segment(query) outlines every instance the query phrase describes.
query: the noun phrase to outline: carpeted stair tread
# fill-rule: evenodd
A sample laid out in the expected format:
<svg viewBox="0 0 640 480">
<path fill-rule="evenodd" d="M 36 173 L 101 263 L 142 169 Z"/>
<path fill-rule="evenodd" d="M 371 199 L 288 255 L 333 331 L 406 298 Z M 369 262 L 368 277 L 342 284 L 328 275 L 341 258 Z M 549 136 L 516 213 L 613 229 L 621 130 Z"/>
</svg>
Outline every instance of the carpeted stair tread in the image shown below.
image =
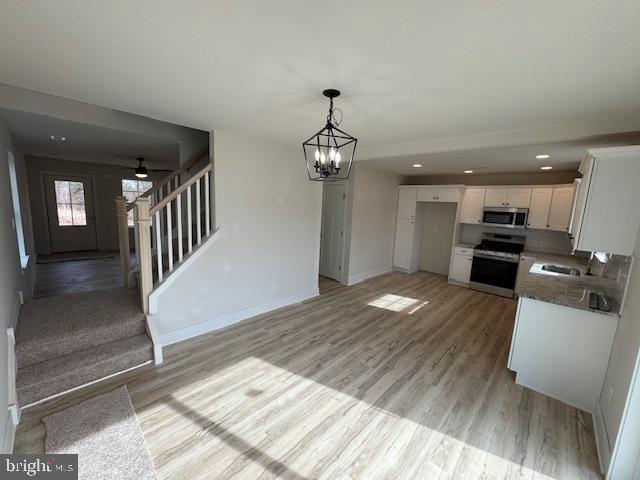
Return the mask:
<svg viewBox="0 0 640 480">
<path fill-rule="evenodd" d="M 107 344 L 79 351 L 30 366 L 18 369 L 16 382 L 19 404 L 24 407 L 44 399 L 85 384 L 142 364 L 153 359 L 153 345 L 147 333 L 117 340 Z"/>
<path fill-rule="evenodd" d="M 27 303 L 22 307 L 16 335 L 16 355 L 19 369 L 60 356 L 111 342 L 121 338 L 131 337 L 146 332 L 145 317 L 140 307 L 139 292 L 134 289 L 117 288 L 105 290 L 41 298 Z"/>
</svg>

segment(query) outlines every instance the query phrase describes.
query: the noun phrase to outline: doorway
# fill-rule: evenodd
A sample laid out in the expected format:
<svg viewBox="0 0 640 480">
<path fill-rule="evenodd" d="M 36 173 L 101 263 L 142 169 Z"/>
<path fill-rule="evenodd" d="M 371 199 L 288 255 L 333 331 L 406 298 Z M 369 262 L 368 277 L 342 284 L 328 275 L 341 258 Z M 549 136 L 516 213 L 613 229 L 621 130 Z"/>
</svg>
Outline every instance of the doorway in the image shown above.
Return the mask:
<svg viewBox="0 0 640 480">
<path fill-rule="evenodd" d="M 425 271 L 442 275 L 448 275 L 449 271 L 457 212 L 457 204 L 445 202 L 418 202 L 419 215 L 422 215 L 423 228 L 421 241 L 419 265 L 419 269 Z"/>
<path fill-rule="evenodd" d="M 63 175 L 45 174 L 43 178 L 49 228 L 50 243 L 52 253 L 97 250 L 97 242 L 93 184 L 92 177 Z"/>
<path fill-rule="evenodd" d="M 345 226 L 346 196 L 346 183 L 323 184 L 322 219 L 321 228 L 320 261 L 319 272 L 321 276 L 333 279 L 339 282 L 343 281 L 343 274 Z"/>
</svg>

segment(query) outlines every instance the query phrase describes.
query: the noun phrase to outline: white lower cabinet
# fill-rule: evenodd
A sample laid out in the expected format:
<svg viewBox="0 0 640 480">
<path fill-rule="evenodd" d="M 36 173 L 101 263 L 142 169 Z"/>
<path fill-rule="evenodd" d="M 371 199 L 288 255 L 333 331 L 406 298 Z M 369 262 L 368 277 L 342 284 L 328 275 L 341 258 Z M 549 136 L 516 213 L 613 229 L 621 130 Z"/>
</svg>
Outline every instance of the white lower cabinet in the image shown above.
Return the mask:
<svg viewBox="0 0 640 480">
<path fill-rule="evenodd" d="M 588 412 L 593 412 L 601 391 L 618 321 L 618 317 L 521 297 L 519 300 L 508 364 L 508 368 L 516 372 L 516 383 L 559 400 Z"/>
<path fill-rule="evenodd" d="M 473 256 L 472 255 L 473 249 L 462 249 L 457 246 L 454 250 L 452 265 L 450 270 L 449 279 L 462 284 L 468 284 L 470 280 L 471 269 Z"/>
</svg>

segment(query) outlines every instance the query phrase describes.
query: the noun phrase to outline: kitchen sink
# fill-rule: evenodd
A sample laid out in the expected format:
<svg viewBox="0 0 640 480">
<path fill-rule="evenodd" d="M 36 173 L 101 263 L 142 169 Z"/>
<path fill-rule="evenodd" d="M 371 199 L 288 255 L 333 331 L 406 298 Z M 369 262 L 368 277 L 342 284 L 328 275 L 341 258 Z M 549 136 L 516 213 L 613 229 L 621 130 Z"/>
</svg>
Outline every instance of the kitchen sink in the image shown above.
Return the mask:
<svg viewBox="0 0 640 480">
<path fill-rule="evenodd" d="M 550 264 L 546 264 L 541 267 L 542 271 L 550 272 L 558 274 L 574 276 L 580 276 L 580 272 L 578 269 L 569 267 L 554 265 Z"/>
</svg>

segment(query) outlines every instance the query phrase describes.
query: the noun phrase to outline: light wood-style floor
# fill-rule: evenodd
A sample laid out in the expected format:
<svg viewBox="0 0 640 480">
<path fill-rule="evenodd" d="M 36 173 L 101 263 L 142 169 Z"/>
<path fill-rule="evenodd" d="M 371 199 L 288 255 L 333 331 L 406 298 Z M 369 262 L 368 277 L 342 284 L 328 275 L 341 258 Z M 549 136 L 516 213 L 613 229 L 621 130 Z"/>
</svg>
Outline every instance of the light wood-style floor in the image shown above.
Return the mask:
<svg viewBox="0 0 640 480">
<path fill-rule="evenodd" d="M 45 432 L 41 417 L 126 382 L 159 478 L 190 479 L 391 479 L 486 478 L 565 479 L 600 478 L 590 415 L 516 385 L 506 365 L 516 302 L 447 284 L 444 277 L 421 272 L 410 275 L 391 273 L 348 288 L 323 279 L 319 297 L 168 348 L 165 363 L 74 394 L 62 400 L 25 412 L 17 436 L 15 452 L 42 452 Z"/>
</svg>

